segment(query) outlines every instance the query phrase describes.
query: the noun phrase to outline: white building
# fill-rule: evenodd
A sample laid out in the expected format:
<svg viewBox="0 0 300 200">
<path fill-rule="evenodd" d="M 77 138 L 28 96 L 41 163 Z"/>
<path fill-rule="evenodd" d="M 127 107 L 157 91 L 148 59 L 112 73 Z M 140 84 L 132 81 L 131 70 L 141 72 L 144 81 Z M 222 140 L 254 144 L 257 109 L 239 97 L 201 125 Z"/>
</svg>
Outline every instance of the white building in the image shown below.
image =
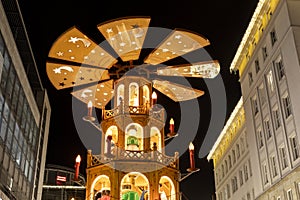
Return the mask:
<svg viewBox="0 0 300 200">
<path fill-rule="evenodd" d="M 41 199 L 44 173 L 50 116 L 51 110 L 46 91 L 43 87 L 40 80 L 27 36 L 26 31 L 20 11 L 17 0 L 1 0 L 0 3 L 0 97 L 0 200 L 6 200 L 25 199 L 30 200 Z"/>
<path fill-rule="evenodd" d="M 300 0 L 260 0 L 246 32 L 231 65 L 230 70 L 239 72 L 245 114 L 245 125 L 247 132 L 247 140 L 250 147 L 249 152 L 253 173 L 253 184 L 247 184 L 248 189 L 254 188 L 254 199 L 295 200 L 300 198 L 300 150 L 299 146 L 300 136 L 300 97 L 299 93 L 300 89 L 300 67 L 299 63 L 300 49 Z M 211 155 L 214 155 L 216 150 L 212 149 L 209 159 L 216 159 Z M 243 199 L 242 195 L 232 199 Z M 221 147 L 217 140 L 215 146 Z M 221 191 L 216 187 L 217 194 Z"/>
</svg>

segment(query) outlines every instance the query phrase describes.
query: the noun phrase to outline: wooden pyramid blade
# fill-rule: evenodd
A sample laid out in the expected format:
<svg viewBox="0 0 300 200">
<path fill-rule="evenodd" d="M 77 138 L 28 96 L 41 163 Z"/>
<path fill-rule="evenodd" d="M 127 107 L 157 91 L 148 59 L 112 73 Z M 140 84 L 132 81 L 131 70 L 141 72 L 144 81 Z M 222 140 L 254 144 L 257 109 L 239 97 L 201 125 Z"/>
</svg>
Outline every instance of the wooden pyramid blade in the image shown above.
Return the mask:
<svg viewBox="0 0 300 200">
<path fill-rule="evenodd" d="M 210 61 L 204 62 L 199 62 L 191 64 L 178 65 L 165 67 L 163 68 L 159 68 L 157 69 L 157 73 L 158 75 L 167 76 L 182 76 L 186 77 L 205 78 L 214 78 L 219 74 L 220 70 L 220 66 L 218 61 L 214 60 Z"/>
<path fill-rule="evenodd" d="M 203 95 L 204 93 L 204 91 L 198 90 L 193 88 L 178 84 L 163 80 L 157 80 L 157 79 L 152 81 L 153 83 L 153 87 L 159 91 L 163 94 L 167 96 L 175 102 L 188 100 L 196 98 Z"/>
<path fill-rule="evenodd" d="M 108 80 L 82 89 L 72 92 L 71 94 L 78 99 L 83 102 L 87 104 L 90 100 L 93 104 L 93 106 L 101 109 L 111 100 L 114 94 L 113 85 L 113 80 Z"/>
<path fill-rule="evenodd" d="M 76 86 L 90 83 L 98 81 L 105 80 L 110 78 L 107 70 L 96 68 L 85 67 L 72 65 L 60 64 L 48 62 L 46 64 L 46 71 L 50 81 L 57 90 Z"/>
<path fill-rule="evenodd" d="M 120 57 L 123 61 L 138 60 L 140 55 L 140 54 L 150 22 L 150 17 L 134 17 L 132 18 L 122 18 L 107 22 L 101 24 L 97 26 L 99 30 L 103 35 L 114 50 Z"/>
<path fill-rule="evenodd" d="M 103 68 L 111 68 L 118 60 L 115 58 L 94 42 L 78 29 L 76 27 L 72 27 L 64 33 L 56 40 L 52 46 L 48 55 L 50 58 L 54 58 L 62 60 L 75 62 L 77 63 L 95 66 Z"/>
<path fill-rule="evenodd" d="M 149 64 L 156 65 L 175 58 L 181 56 L 185 54 L 206 46 L 210 44 L 210 42 L 204 37 L 198 34 L 183 30 L 175 30 L 153 51 L 152 51 L 144 61 L 144 62 Z"/>
</svg>

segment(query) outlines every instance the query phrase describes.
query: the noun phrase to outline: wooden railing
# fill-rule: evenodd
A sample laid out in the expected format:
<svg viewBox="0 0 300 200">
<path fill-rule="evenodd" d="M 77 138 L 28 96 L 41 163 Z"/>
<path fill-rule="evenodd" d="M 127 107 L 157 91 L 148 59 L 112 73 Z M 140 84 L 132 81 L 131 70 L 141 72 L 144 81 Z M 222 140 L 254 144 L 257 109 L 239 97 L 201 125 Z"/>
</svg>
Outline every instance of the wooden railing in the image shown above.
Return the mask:
<svg viewBox="0 0 300 200">
<path fill-rule="evenodd" d="M 90 154 L 90 161 L 89 165 L 91 166 L 95 166 L 115 161 L 129 161 L 148 162 L 157 162 L 163 165 L 168 166 L 174 168 L 178 168 L 178 155 L 176 152 L 174 157 L 168 156 L 165 155 L 158 151 L 132 151 L 120 149 L 115 150 L 111 151 L 113 152 L 109 155 L 110 156 L 101 154 L 99 155 L 94 155 Z"/>
<path fill-rule="evenodd" d="M 136 106 L 128 106 L 120 105 L 115 108 L 110 110 L 103 110 L 103 119 L 109 119 L 119 115 L 122 114 L 145 115 L 149 115 L 149 116 L 159 120 L 162 121 L 164 121 L 164 109 L 153 109 L 146 105 Z"/>
</svg>

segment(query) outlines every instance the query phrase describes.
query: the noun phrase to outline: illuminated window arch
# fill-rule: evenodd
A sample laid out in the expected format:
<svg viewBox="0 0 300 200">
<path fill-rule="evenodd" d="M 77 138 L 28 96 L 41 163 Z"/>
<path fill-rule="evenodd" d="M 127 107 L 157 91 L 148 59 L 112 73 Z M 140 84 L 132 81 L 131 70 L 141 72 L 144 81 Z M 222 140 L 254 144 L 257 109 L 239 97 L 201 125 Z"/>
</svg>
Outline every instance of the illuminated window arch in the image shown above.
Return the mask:
<svg viewBox="0 0 300 200">
<path fill-rule="evenodd" d="M 107 153 L 107 144 L 106 140 L 109 135 L 113 136 L 112 137 L 112 142 L 111 140 L 112 146 L 111 150 L 113 150 L 113 149 L 115 145 L 118 141 L 118 130 L 117 126 L 113 125 L 114 126 L 110 126 L 107 130 L 105 134 L 104 141 L 104 152 Z"/>
<path fill-rule="evenodd" d="M 167 176 L 162 176 L 159 182 L 159 194 L 161 195 L 161 199 L 164 200 L 168 199 L 169 200 L 176 200 L 176 193 L 174 184 L 172 180 Z"/>
<path fill-rule="evenodd" d="M 157 146 L 157 150 L 161 152 L 162 149 L 161 136 L 160 130 L 156 127 L 151 127 L 150 132 L 150 146 L 152 149 L 154 142 L 155 142 Z"/>
<path fill-rule="evenodd" d="M 125 149 L 128 150 L 143 150 L 143 144 L 144 146 L 143 137 L 143 127 L 140 125 L 136 123 L 132 123 L 128 125 L 125 130 Z"/>
<path fill-rule="evenodd" d="M 128 199 L 124 196 L 129 195 L 130 192 L 131 194 L 131 196 L 135 196 L 135 198 L 141 199 L 138 197 L 141 197 L 142 193 L 142 191 L 149 191 L 145 193 L 144 199 L 148 199 L 150 196 L 150 191 L 151 191 L 149 187 L 150 187 L 148 178 L 143 174 L 139 172 L 130 172 L 123 177 L 121 181 L 120 196 L 124 197 L 124 199 Z"/>
<path fill-rule="evenodd" d="M 93 200 L 94 200 L 95 196 L 100 192 L 104 190 L 111 190 L 111 183 L 109 177 L 105 175 L 99 175 L 99 176 L 95 178 L 91 186 L 90 195 L 89 194 L 90 198 L 88 199 Z"/>
<path fill-rule="evenodd" d="M 149 87 L 146 85 L 144 85 L 143 88 L 143 104 L 149 103 L 150 101 L 150 94 Z"/>
<path fill-rule="evenodd" d="M 120 100 L 122 99 L 124 102 L 124 84 L 120 84 L 117 89 L 117 106 L 120 105 Z"/>
<path fill-rule="evenodd" d="M 139 88 L 137 83 L 130 83 L 129 86 L 129 106 L 138 106 L 139 104 Z"/>
</svg>

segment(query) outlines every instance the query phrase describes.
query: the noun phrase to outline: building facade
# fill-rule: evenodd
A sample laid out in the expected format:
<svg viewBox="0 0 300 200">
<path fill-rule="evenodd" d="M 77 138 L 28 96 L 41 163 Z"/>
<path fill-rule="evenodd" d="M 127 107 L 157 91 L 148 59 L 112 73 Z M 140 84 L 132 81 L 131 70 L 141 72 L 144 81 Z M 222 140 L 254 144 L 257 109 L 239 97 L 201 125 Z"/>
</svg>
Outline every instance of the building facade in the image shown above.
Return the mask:
<svg viewBox="0 0 300 200">
<path fill-rule="evenodd" d="M 239 72 L 241 86 L 245 113 L 245 125 L 247 132 L 247 140 L 250 147 L 249 152 L 253 173 L 253 178 L 255 181 L 252 185 L 248 185 L 249 189 L 254 188 L 254 195 L 252 199 L 271 199 L 280 200 L 284 199 L 291 200 L 300 199 L 300 150 L 299 145 L 300 139 L 299 135 L 300 109 L 299 105 L 300 97 L 299 93 L 300 81 L 299 77 L 300 73 L 299 57 L 300 35 L 300 0 L 260 0 L 258 5 L 231 65 L 230 70 Z M 221 192 L 217 188 L 217 193 Z"/>
<path fill-rule="evenodd" d="M 71 200 L 72 198 L 75 200 L 85 200 L 85 192 L 86 194 L 85 185 L 85 179 L 82 174 L 81 176 L 79 173 L 78 180 L 74 182 L 75 178 L 75 173 L 74 169 L 71 169 L 66 167 L 55 165 L 51 165 L 47 164 L 45 170 L 44 176 L 43 191 L 42 200 Z"/>
<path fill-rule="evenodd" d="M 42 86 L 28 39 L 26 31 L 17 1 L 0 0 L 0 79 L 1 83 L 0 88 L 0 200 L 29 199 L 27 200 L 41 199 L 47 144 L 51 110 L 46 91 Z"/>
<path fill-rule="evenodd" d="M 241 98 L 238 103 L 217 140 L 212 150 L 208 156 L 208 160 L 213 159 L 214 163 L 214 169 L 216 193 L 217 200 L 237 199 L 241 199 L 245 200 L 254 199 L 254 182 L 252 168 L 252 164 L 250 158 L 250 148 L 248 141 L 248 135 L 245 124 L 245 114 L 243 104 L 243 99 Z"/>
</svg>

